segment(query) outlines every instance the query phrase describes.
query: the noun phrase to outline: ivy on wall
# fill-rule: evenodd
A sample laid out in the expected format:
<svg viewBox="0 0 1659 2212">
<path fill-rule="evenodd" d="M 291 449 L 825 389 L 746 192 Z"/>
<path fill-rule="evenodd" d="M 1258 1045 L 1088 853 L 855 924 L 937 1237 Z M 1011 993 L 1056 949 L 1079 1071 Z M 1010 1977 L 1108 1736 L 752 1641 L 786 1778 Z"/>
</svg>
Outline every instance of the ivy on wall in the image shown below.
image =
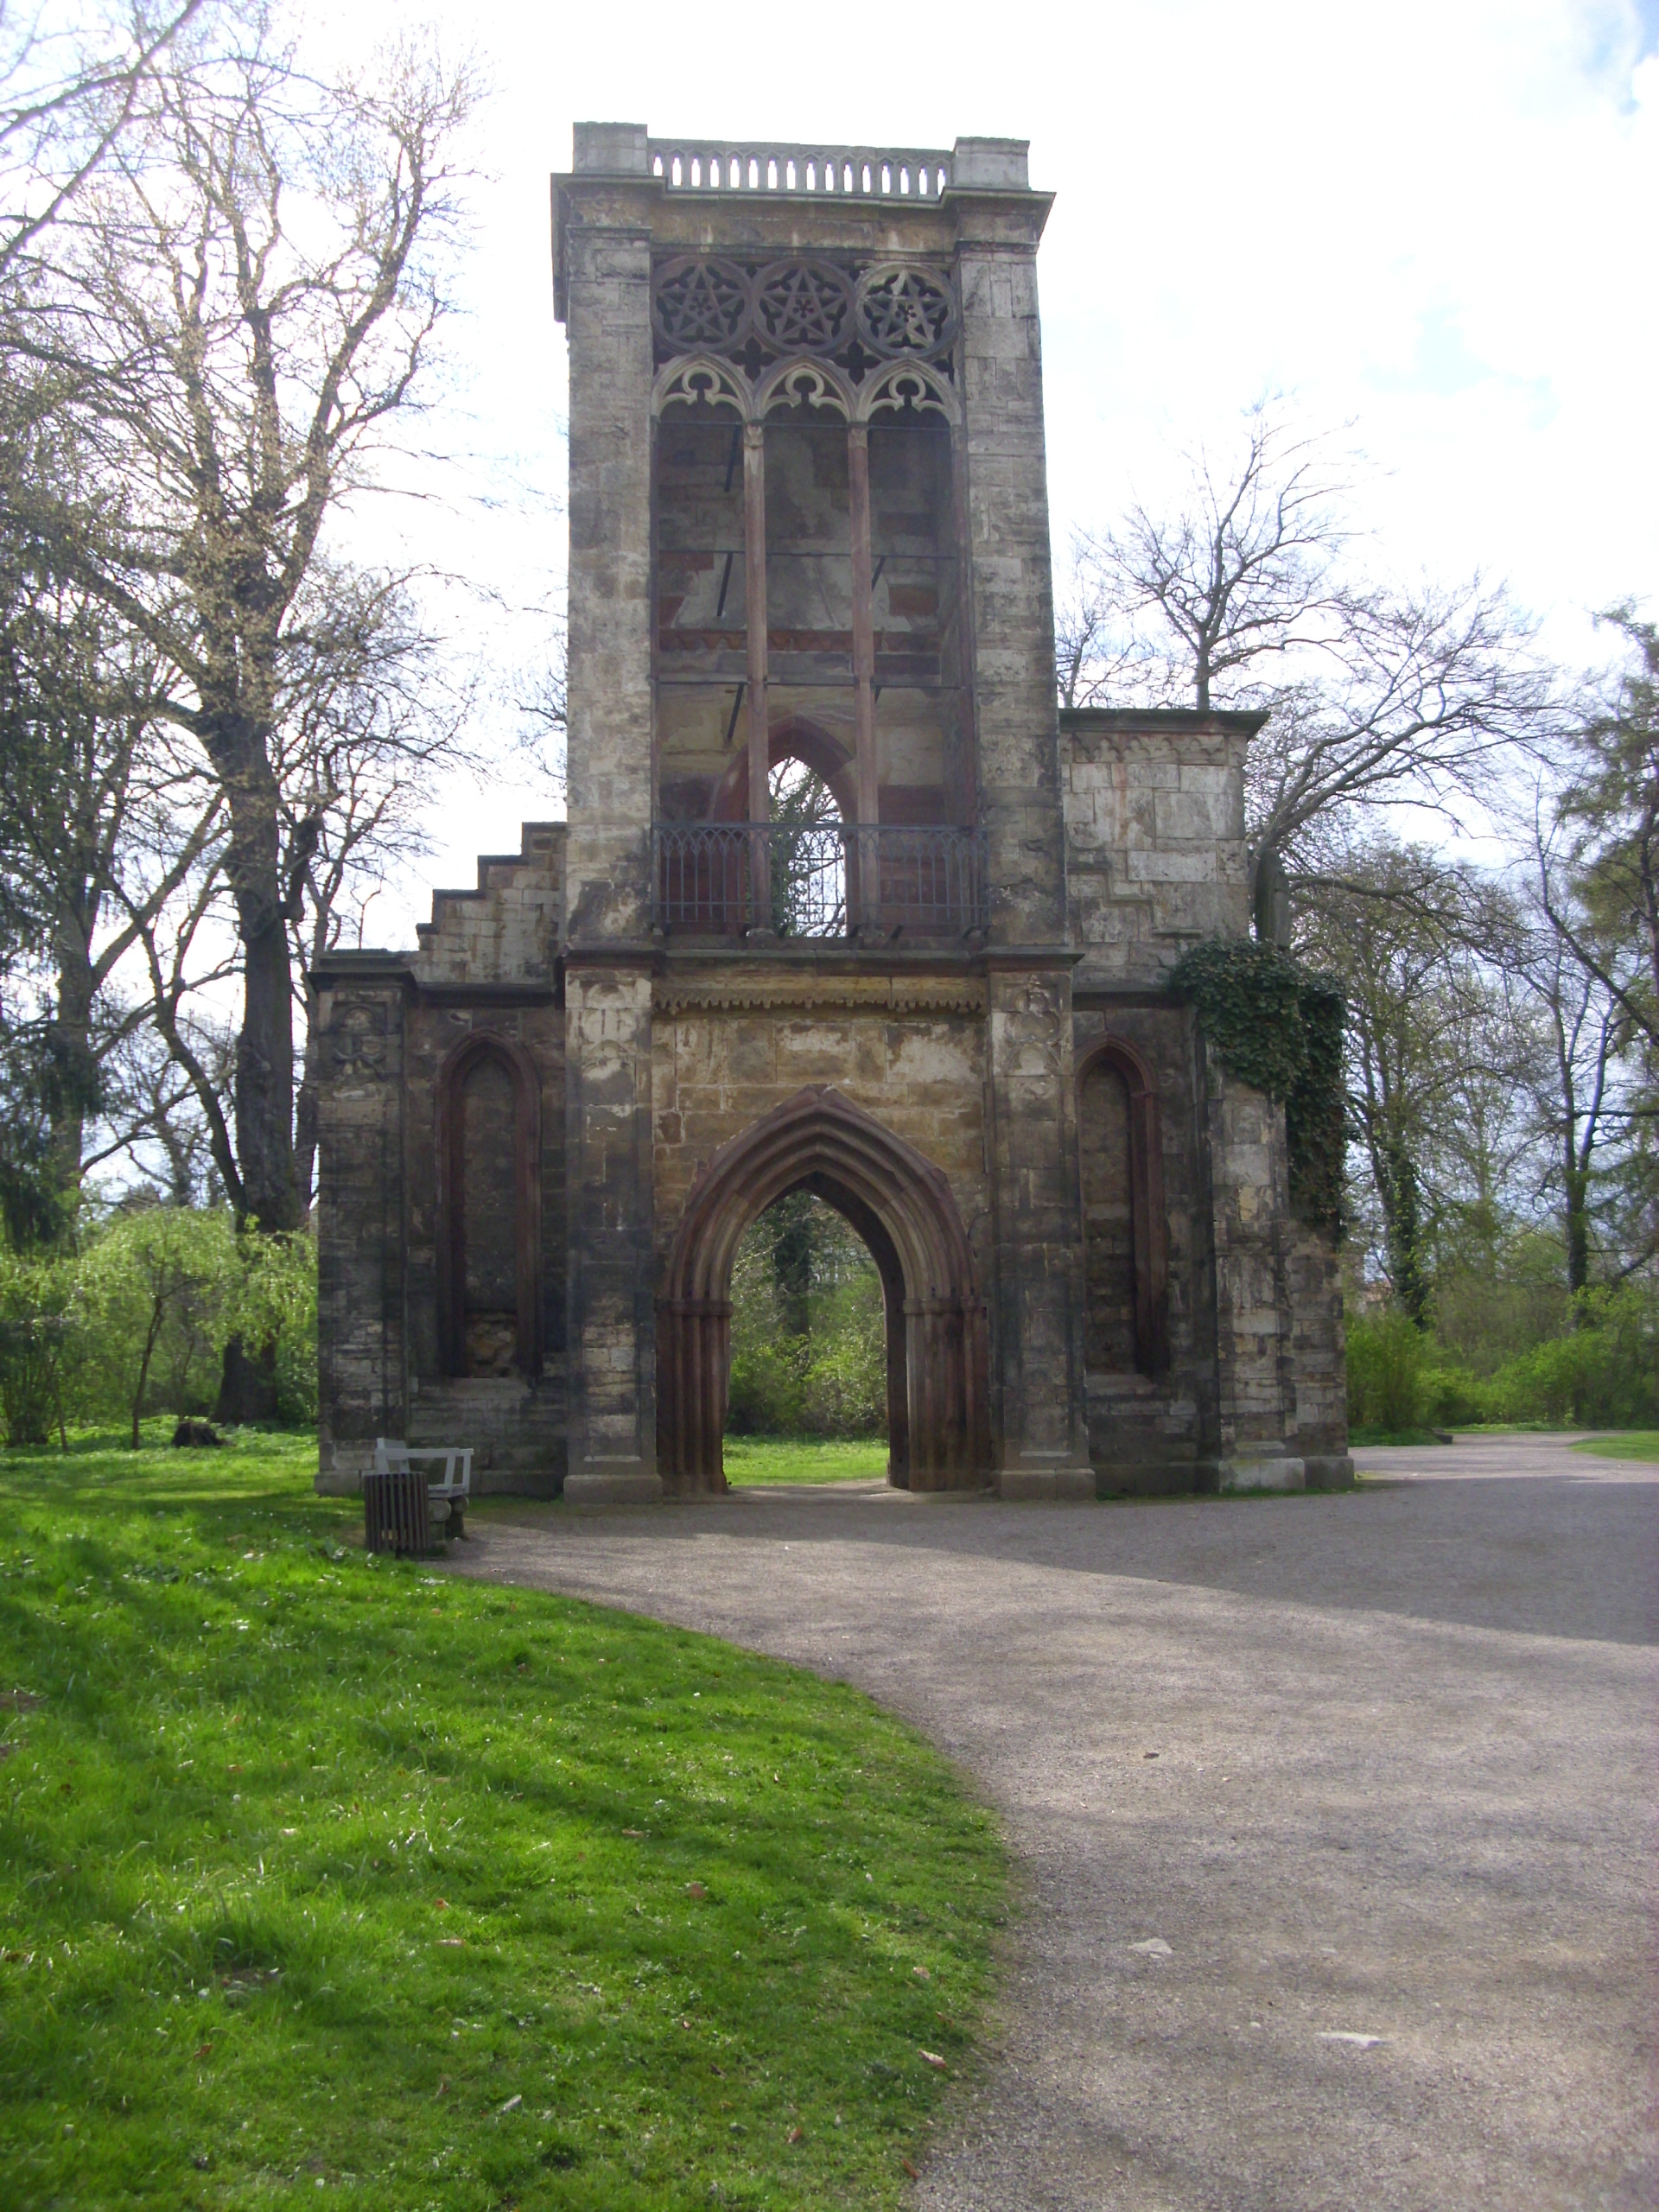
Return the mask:
<svg viewBox="0 0 1659 2212">
<path fill-rule="evenodd" d="M 1300 1219 L 1336 1233 L 1341 1229 L 1345 1120 L 1341 1054 L 1346 1004 L 1336 981 L 1309 969 L 1278 944 L 1247 939 L 1209 941 L 1188 950 L 1171 973 L 1171 988 L 1194 1005 L 1201 1027 L 1230 1074 L 1285 1103 L 1292 1206 Z"/>
</svg>

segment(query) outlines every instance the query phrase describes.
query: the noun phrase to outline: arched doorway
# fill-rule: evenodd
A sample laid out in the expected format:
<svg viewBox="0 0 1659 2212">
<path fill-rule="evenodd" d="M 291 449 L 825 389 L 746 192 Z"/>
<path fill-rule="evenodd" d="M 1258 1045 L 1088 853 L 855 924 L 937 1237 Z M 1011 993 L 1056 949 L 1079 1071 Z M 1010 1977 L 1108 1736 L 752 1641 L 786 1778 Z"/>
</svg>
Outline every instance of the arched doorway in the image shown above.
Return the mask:
<svg viewBox="0 0 1659 2212">
<path fill-rule="evenodd" d="M 832 1089 L 810 1086 L 718 1151 L 693 1186 L 675 1241 L 658 1307 L 658 1469 L 671 1495 L 725 1491 L 722 1454 L 729 1363 L 731 1268 L 738 1242 L 747 1224 L 785 1192 L 804 1187 L 838 1210 L 869 1249 L 881 1274 L 887 1319 L 888 1424 L 892 1479 L 904 1487 L 933 1490 L 976 1486 L 990 1471 L 986 1323 L 965 1232 L 946 1179 L 938 1167 Z"/>
</svg>

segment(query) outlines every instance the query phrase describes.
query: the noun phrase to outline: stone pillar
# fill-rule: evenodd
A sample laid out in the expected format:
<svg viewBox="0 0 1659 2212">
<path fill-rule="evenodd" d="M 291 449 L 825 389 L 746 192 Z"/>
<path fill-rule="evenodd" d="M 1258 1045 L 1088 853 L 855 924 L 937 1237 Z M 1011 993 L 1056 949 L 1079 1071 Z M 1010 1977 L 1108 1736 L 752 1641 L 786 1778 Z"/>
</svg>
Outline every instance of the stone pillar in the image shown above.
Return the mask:
<svg viewBox="0 0 1659 2212">
<path fill-rule="evenodd" d="M 573 1503 L 647 1499 L 661 1495 L 655 1462 L 655 1342 L 650 1105 L 652 752 L 651 564 L 652 343 L 650 309 L 649 176 L 645 130 L 637 125 L 576 125 L 574 174 L 559 181 L 561 296 L 569 342 L 569 868 L 566 974 L 566 1135 L 570 1445 L 564 1496 Z"/>
<path fill-rule="evenodd" d="M 1290 1388 L 1291 1339 L 1286 1243 L 1288 1224 L 1288 1182 L 1283 1106 L 1224 1072 L 1213 1047 L 1206 1047 L 1207 1137 L 1210 1160 L 1215 1265 L 1218 1439 L 1221 1487 L 1299 1490 L 1305 1486 L 1305 1464 L 1287 1438 L 1294 1413 Z"/>
<path fill-rule="evenodd" d="M 358 1489 L 378 1436 L 405 1437 L 407 1419 L 404 1165 L 404 975 L 384 956 L 359 955 L 319 969 L 319 1128 L 317 1227 L 319 1268 L 319 1492 L 346 1495 Z"/>
<path fill-rule="evenodd" d="M 998 1491 L 1006 1497 L 1090 1497 L 1096 1494 L 1088 1443 L 1080 1200 L 1077 1175 L 1070 969 L 1065 965 L 1031 966 L 992 954 L 988 1005 L 988 1164 L 995 1229 L 994 1361 L 994 1440 Z"/>
<path fill-rule="evenodd" d="M 987 1117 L 993 1218 L 994 1424 L 999 1488 L 1007 1496 L 1094 1496 L 1087 1438 L 1080 1202 L 1077 1179 L 1071 993 L 1053 651 L 1053 621 L 1035 255 L 1049 200 L 1027 190 L 1024 145 L 1017 141 L 958 140 L 952 174 L 961 310 L 962 461 L 976 731 L 976 775 L 991 894 Z"/>
</svg>

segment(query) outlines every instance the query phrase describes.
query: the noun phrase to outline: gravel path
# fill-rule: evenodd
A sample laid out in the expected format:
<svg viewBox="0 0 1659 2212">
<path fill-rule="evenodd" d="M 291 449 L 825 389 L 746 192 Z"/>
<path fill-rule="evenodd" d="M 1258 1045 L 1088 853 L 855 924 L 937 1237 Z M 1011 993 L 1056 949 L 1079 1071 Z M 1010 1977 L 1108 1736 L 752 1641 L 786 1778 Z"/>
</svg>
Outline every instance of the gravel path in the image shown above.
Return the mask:
<svg viewBox="0 0 1659 2212">
<path fill-rule="evenodd" d="M 972 1774 L 1005 1818 L 1025 1887 L 994 2066 L 916 2190 L 921 2212 L 1447 2212 L 1447 2208 L 1649 2208 L 1659 2203 L 1659 2168 L 1646 2105 L 1653 1989 L 1646 1906 L 1659 1592 L 1659 1467 L 1575 1455 L 1553 1439 L 1494 1440 L 1356 1456 L 1391 1485 L 1341 1496 L 1077 1507 L 911 1497 L 865 1485 L 599 1513 L 503 1504 L 479 1512 L 463 1570 L 632 1607 L 852 1680 L 920 1726 Z"/>
</svg>

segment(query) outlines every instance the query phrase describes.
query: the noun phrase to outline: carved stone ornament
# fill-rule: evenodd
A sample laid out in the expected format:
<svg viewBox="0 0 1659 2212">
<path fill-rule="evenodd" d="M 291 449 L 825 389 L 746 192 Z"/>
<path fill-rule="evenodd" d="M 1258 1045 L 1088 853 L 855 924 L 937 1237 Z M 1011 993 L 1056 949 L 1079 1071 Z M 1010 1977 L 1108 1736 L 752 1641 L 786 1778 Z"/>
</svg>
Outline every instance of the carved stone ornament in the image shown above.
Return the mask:
<svg viewBox="0 0 1659 2212">
<path fill-rule="evenodd" d="M 747 418 L 751 408 L 749 389 L 741 372 L 705 356 L 671 363 L 658 376 L 652 402 L 658 413 L 674 402 L 689 405 L 729 406 Z"/>
<path fill-rule="evenodd" d="M 794 976 L 780 977 L 742 975 L 719 980 L 658 981 L 653 986 L 653 1010 L 665 1015 L 718 1012 L 787 1009 L 925 1015 L 983 1014 L 987 991 L 980 979 L 944 976 Z"/>
<path fill-rule="evenodd" d="M 817 262 L 778 263 L 761 270 L 753 281 L 753 328 L 764 345 L 778 353 L 807 353 L 832 355 L 852 336 L 853 289 L 847 275 L 830 264 Z"/>
<path fill-rule="evenodd" d="M 936 377 L 921 367 L 906 363 L 889 367 L 868 383 L 861 395 L 861 410 L 867 421 L 882 410 L 934 412 L 950 421 L 954 413 L 943 387 Z"/>
<path fill-rule="evenodd" d="M 950 343 L 956 327 L 955 306 L 947 283 L 941 276 L 911 264 L 885 264 L 865 270 L 858 281 L 857 308 L 860 334 L 873 352 L 890 359 L 907 354 L 930 358 L 942 353 Z"/>
<path fill-rule="evenodd" d="M 833 369 L 822 362 L 790 362 L 773 369 L 758 387 L 754 402 L 756 412 L 762 416 L 779 405 L 832 409 L 850 420 L 854 410 L 851 397 Z"/>
<path fill-rule="evenodd" d="M 957 315 L 950 279 L 943 270 L 893 261 L 874 265 L 856 276 L 829 262 L 811 259 L 779 260 L 751 271 L 728 258 L 678 256 L 658 264 L 653 276 L 652 316 L 658 340 L 672 355 L 703 353 L 738 358 L 753 344 L 767 354 L 785 359 L 807 353 L 830 359 L 858 347 L 879 359 L 937 359 L 947 353 L 957 334 Z"/>
<path fill-rule="evenodd" d="M 344 1079 L 377 1078 L 385 1075 L 387 1062 L 387 1013 L 384 1005 L 373 1000 L 354 999 L 336 1002 L 328 1048 L 335 1074 Z"/>
<path fill-rule="evenodd" d="M 658 268 L 654 283 L 652 309 L 658 336 L 677 353 L 708 347 L 721 352 L 741 345 L 748 323 L 751 302 L 749 278 L 739 265 L 724 260 L 679 257 Z"/>
</svg>

